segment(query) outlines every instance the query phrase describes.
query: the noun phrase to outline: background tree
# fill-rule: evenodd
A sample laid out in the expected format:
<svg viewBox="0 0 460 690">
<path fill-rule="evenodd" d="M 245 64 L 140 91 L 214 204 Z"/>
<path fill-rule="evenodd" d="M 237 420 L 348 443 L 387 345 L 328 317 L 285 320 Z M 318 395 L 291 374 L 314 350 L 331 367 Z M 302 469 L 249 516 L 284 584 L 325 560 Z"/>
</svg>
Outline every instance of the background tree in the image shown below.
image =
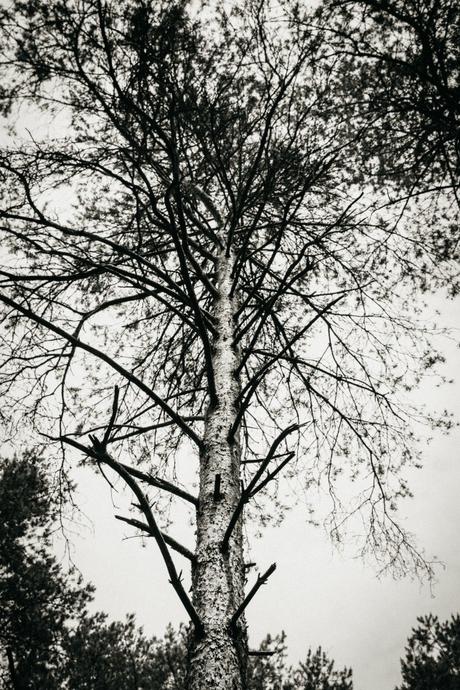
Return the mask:
<svg viewBox="0 0 460 690">
<path fill-rule="evenodd" d="M 321 687 L 325 690 L 353 690 L 352 675 L 352 670 L 346 668 L 340 671 L 334 669 L 334 662 L 328 658 L 324 651 L 320 647 L 314 652 L 309 650 L 305 662 L 301 663 L 298 670 L 294 673 L 293 680 L 294 687 L 298 687 L 304 690 L 314 690 Z"/>
<path fill-rule="evenodd" d="M 437 616 L 430 615 L 417 618 L 418 626 L 414 628 L 406 646 L 406 656 L 401 661 L 401 670 L 403 681 L 398 690 L 458 690 L 460 686 L 460 615 L 453 615 L 450 620 L 440 622 Z"/>
<path fill-rule="evenodd" d="M 39 0 L 33 3 L 14 2 L 1 16 L 5 112 L 30 118 L 34 134 L 25 139 L 15 132 L 1 156 L 3 233 L 7 250 L 1 275 L 5 330 L 2 342 L 2 414 L 10 419 L 6 434 L 25 428 L 47 440 L 66 459 L 65 448 L 80 451 L 112 484 L 116 477 L 129 489 L 132 514 L 116 516 L 156 539 L 172 583 L 192 623 L 189 688 L 239 689 L 246 685 L 248 654 L 244 609 L 275 569 L 274 563 L 244 594 L 243 519 L 272 516 L 281 475 L 298 476 L 306 488 L 316 481 L 325 483 L 331 495 L 330 531 L 339 539 L 348 516 L 360 516 L 364 528 L 362 552 L 376 555 L 382 570 L 432 572 L 394 518 L 396 501 L 410 492 L 399 470 L 414 458 L 409 407 L 392 396 L 401 384 L 407 391 L 437 360 L 425 340 L 426 331 L 408 318 L 416 309 L 411 290 L 414 273 L 430 280 L 422 260 L 431 250 L 368 214 L 369 201 L 349 178 L 347 164 L 360 133 L 346 137 L 346 117 L 339 128 L 319 111 L 328 108 L 323 29 L 299 24 L 296 11 L 253 2 L 236 3 L 228 10 L 176 3 Z M 164 506 L 184 501 L 196 522 L 196 549 L 186 548 L 165 531 Z M 357 486 L 351 507 L 342 503 L 340 477 L 347 466 Z M 173 549 L 191 564 L 191 598 L 170 554 Z M 187 456 L 187 479 L 176 461 Z"/>
<path fill-rule="evenodd" d="M 187 635 L 185 629 L 181 628 L 177 633 L 170 626 L 162 639 L 148 638 L 137 625 L 133 615 L 129 615 L 125 621 L 108 622 L 105 614 L 99 612 L 93 615 L 86 613 L 79 618 L 77 628 L 68 632 L 65 638 L 65 654 L 62 675 L 69 690 L 161 690 L 165 687 L 169 690 L 186 690 Z"/>
<path fill-rule="evenodd" d="M 310 648 L 305 659 L 296 667 L 288 667 L 286 663 L 286 639 L 284 633 L 273 638 L 269 634 L 262 643 L 256 657 L 251 658 L 249 670 L 249 687 L 253 690 L 265 690 L 269 688 L 276 690 L 353 690 L 352 671 L 346 668 L 340 671 L 334 669 L 334 664 L 320 647 L 313 652 Z M 269 650 L 276 650 L 276 655 L 267 657 L 262 656 Z"/>
<path fill-rule="evenodd" d="M 25 454 L 22 458 L 2 459 L 0 467 L 0 687 L 4 690 L 63 690 L 140 690 L 185 689 L 186 634 L 182 628 L 178 633 L 169 628 L 163 640 L 147 638 L 130 615 L 126 621 L 108 623 L 104 613 L 89 614 L 88 606 L 93 600 L 93 587 L 84 584 L 72 571 L 66 572 L 51 551 L 52 534 L 58 529 L 57 515 L 58 500 L 44 469 L 44 464 L 31 454 Z"/>
<path fill-rule="evenodd" d="M 77 578 L 64 576 L 59 565 L 50 553 L 51 531 L 56 528 L 55 521 L 56 504 L 50 498 L 49 486 L 43 471 L 32 460 L 31 456 L 25 455 L 23 459 L 2 460 L 0 479 L 0 614 L 1 676 L 2 687 L 33 690 L 46 687 L 52 690 L 62 688 L 61 666 L 63 631 L 67 622 L 75 618 L 91 597 L 91 588 L 83 587 Z M 16 675 L 16 685 L 9 684 Z"/>
</svg>

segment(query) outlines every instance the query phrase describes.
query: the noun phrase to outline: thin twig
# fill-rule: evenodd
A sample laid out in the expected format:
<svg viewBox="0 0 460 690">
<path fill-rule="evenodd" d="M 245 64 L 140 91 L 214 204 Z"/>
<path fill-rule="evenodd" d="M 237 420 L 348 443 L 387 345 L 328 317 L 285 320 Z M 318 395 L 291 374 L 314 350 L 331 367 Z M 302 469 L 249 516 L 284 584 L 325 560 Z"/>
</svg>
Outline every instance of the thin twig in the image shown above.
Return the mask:
<svg viewBox="0 0 460 690">
<path fill-rule="evenodd" d="M 105 448 L 110 437 L 116 418 L 118 411 L 119 388 L 116 384 L 114 387 L 114 395 L 112 407 L 112 413 L 110 418 L 109 423 L 105 431 L 102 443 Z"/>
</svg>

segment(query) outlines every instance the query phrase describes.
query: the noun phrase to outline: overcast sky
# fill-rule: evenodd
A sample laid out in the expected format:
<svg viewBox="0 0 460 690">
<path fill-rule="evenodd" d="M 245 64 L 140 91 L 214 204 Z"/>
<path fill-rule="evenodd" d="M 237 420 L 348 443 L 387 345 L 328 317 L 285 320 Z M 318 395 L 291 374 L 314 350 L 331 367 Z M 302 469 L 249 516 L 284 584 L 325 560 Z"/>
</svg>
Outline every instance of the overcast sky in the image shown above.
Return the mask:
<svg viewBox="0 0 460 690">
<path fill-rule="evenodd" d="M 265 635 L 286 630 L 290 661 L 296 662 L 304 656 L 308 647 L 322 646 L 339 666 L 347 665 L 353 668 L 356 690 L 393 690 L 400 679 L 400 661 L 406 640 L 417 617 L 431 612 L 443 619 L 460 610 L 460 551 L 458 535 L 460 520 L 460 434 L 457 428 L 449 437 L 435 435 L 432 443 L 423 450 L 424 468 L 408 474 L 415 498 L 404 501 L 401 511 L 406 528 L 413 532 L 428 557 L 437 556 L 446 566 L 437 568 L 437 583 L 433 589 L 409 579 L 396 581 L 389 576 L 377 580 L 375 568 L 355 558 L 349 544 L 340 553 L 331 546 L 325 530 L 308 525 L 306 509 L 301 505 L 289 513 L 281 527 L 266 529 L 263 538 L 252 541 L 251 557 L 263 571 L 275 560 L 278 567 L 268 584 L 260 590 L 247 612 L 251 644 L 255 648 Z M 133 611 L 147 632 L 161 636 L 170 621 L 177 626 L 184 618 L 182 606 L 168 582 L 164 566 L 152 540 L 143 549 L 140 538 L 127 538 L 134 531 L 113 519 L 123 499 L 114 496 L 115 508 L 107 485 L 89 470 L 79 470 L 80 502 L 92 527 L 82 524 L 73 538 L 73 559 L 87 580 L 91 580 L 97 587 L 95 606 L 116 620 Z M 446 408 L 460 416 L 460 385 L 456 382 L 439 388 L 427 382 L 418 396 L 440 410 Z M 439 296 L 431 300 L 432 307 L 441 309 L 443 325 L 460 328 L 458 304 Z M 442 347 L 448 361 L 443 373 L 454 378 L 460 366 L 460 352 L 455 342 L 444 340 Z M 184 526 L 175 528 L 174 534 L 192 547 L 193 533 Z M 175 562 L 186 571 L 188 567 L 178 555 Z M 311 499 L 314 503 L 319 498 L 312 493 Z M 253 571 L 248 582 L 256 577 Z M 457 341 L 459 331 L 453 331 Z"/>
</svg>

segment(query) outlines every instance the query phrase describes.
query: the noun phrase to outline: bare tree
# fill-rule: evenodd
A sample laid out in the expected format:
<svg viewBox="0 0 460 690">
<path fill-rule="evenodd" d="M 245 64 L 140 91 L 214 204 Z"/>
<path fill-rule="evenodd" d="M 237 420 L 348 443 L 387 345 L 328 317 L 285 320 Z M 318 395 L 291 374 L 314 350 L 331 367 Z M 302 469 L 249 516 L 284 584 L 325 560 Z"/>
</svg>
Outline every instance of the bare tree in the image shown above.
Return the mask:
<svg viewBox="0 0 460 690">
<path fill-rule="evenodd" d="M 399 385 L 412 386 L 420 369 L 436 363 L 413 316 L 411 277 L 421 262 L 410 237 L 402 238 L 369 212 L 369 199 L 347 179 L 347 164 L 357 140 L 372 121 L 346 140 L 319 113 L 329 74 L 322 69 L 324 32 L 297 20 L 295 10 L 249 1 L 225 11 L 178 2 L 75 0 L 36 1 L 2 10 L 3 103 L 12 120 L 24 115 L 30 136 L 14 134 L 1 156 L 2 200 L 0 213 L 6 250 L 1 272 L 4 333 L 2 337 L 2 417 L 9 417 L 8 434 L 26 427 L 65 451 L 81 453 L 111 481 L 115 474 L 132 493 L 134 514 L 116 517 L 155 538 L 174 587 L 192 623 L 189 688 L 244 688 L 248 653 L 244 610 L 275 569 L 273 563 L 244 594 L 243 520 L 248 510 L 263 517 L 275 502 L 281 475 L 300 476 L 306 488 L 314 481 L 325 481 L 332 500 L 330 527 L 337 539 L 348 515 L 361 515 L 365 526 L 363 552 L 375 553 L 383 568 L 431 570 L 394 519 L 395 501 L 410 492 L 398 470 L 413 458 L 410 410 L 392 397 Z M 193 552 L 162 530 L 159 492 L 189 505 L 196 515 L 196 545 Z M 198 459 L 198 493 L 178 482 L 174 463 L 180 447 Z M 357 485 L 353 506 L 342 506 L 337 480 L 347 466 Z M 192 572 L 192 597 L 185 589 L 171 551 L 189 560 Z"/>
</svg>

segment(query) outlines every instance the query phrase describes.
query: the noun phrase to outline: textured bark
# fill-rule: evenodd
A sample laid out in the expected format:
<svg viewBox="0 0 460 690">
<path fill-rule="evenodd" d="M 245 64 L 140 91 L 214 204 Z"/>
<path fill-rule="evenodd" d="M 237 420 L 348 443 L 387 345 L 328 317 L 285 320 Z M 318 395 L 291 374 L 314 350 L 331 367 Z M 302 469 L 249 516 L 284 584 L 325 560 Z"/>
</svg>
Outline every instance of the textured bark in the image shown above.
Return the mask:
<svg viewBox="0 0 460 690">
<path fill-rule="evenodd" d="M 246 687 L 247 640 L 244 620 L 240 620 L 236 631 L 230 631 L 229 622 L 244 597 L 244 570 L 241 521 L 235 528 L 226 553 L 222 553 L 221 545 L 227 526 L 240 497 L 240 447 L 237 433 L 233 444 L 229 440 L 229 431 L 236 417 L 239 386 L 235 373 L 238 363 L 238 353 L 233 347 L 235 300 L 230 297 L 231 279 L 231 260 L 222 255 L 219 264 L 219 293 L 214 310 L 219 336 L 214 344 L 213 363 L 218 403 L 207 411 L 203 453 L 200 459 L 200 487 L 197 526 L 197 543 L 193 582 L 194 605 L 204 625 L 205 637 L 195 640 L 191 651 L 189 687 L 193 690 L 241 690 Z"/>
</svg>

